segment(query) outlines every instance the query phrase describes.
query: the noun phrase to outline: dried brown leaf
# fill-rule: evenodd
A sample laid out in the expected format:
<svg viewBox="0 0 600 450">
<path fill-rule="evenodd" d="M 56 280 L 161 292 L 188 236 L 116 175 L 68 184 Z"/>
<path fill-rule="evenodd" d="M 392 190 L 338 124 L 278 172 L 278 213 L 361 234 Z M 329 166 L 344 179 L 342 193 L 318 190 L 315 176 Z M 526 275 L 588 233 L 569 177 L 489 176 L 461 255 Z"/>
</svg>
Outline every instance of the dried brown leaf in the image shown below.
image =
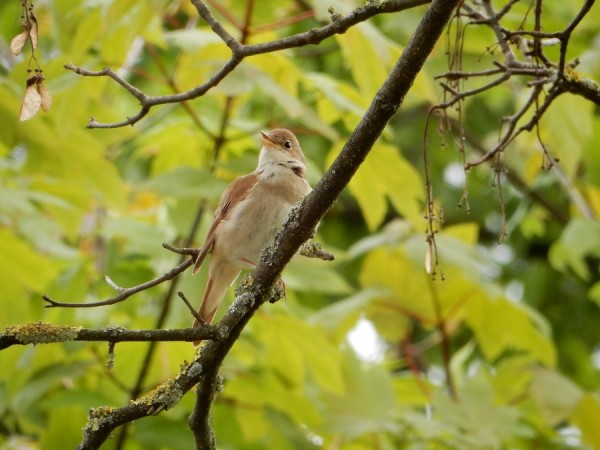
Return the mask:
<svg viewBox="0 0 600 450">
<path fill-rule="evenodd" d="M 42 102 L 42 98 L 38 90 L 38 83 L 40 79 L 36 74 L 28 79 L 20 113 L 20 120 L 25 121 L 31 119 L 40 109 Z"/>
<path fill-rule="evenodd" d="M 10 49 L 15 56 L 19 55 L 22 51 L 26 42 L 27 42 L 28 34 L 25 30 L 23 32 L 14 37 L 11 41 L 10 45 Z"/>
<path fill-rule="evenodd" d="M 37 19 L 32 10 L 30 13 L 30 17 L 31 21 L 30 24 L 29 35 L 31 39 L 33 49 L 37 49 L 38 37 L 38 26 Z"/>
<path fill-rule="evenodd" d="M 39 81 L 36 85 L 37 86 L 37 90 L 41 98 L 41 107 L 44 112 L 47 112 L 50 108 L 52 104 L 52 97 L 50 93 L 45 87 L 42 82 L 43 81 Z"/>
<path fill-rule="evenodd" d="M 432 252 L 433 254 L 432 244 L 428 242 L 428 244 L 425 256 L 425 269 L 427 274 L 431 274 L 432 270 Z"/>
</svg>

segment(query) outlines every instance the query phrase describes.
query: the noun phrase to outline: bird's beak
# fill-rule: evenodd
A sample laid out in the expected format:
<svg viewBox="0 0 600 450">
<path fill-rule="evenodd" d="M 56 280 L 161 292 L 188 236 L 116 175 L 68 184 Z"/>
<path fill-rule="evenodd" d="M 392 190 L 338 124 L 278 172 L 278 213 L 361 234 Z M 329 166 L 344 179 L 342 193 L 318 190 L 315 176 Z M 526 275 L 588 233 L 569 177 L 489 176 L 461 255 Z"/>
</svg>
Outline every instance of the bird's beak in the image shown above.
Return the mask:
<svg viewBox="0 0 600 450">
<path fill-rule="evenodd" d="M 259 130 L 261 135 L 261 140 L 264 146 L 265 145 L 273 145 L 277 147 L 279 147 L 279 144 L 270 137 L 269 134 L 261 130 Z"/>
</svg>

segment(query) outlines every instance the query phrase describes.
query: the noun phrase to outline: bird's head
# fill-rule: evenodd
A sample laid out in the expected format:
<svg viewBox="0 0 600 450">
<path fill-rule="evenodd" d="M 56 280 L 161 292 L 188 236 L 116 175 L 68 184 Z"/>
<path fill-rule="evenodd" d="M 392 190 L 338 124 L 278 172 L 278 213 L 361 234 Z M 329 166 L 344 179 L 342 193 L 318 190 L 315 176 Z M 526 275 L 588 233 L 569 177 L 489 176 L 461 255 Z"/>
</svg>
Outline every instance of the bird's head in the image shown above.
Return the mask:
<svg viewBox="0 0 600 450">
<path fill-rule="evenodd" d="M 304 171 L 306 168 L 306 163 L 305 158 L 299 143 L 296 137 L 291 131 L 284 129 L 275 129 L 269 132 L 260 131 L 262 144 L 259 159 L 259 167 L 269 164 L 274 163 L 294 164 L 296 166 L 300 166 Z"/>
</svg>

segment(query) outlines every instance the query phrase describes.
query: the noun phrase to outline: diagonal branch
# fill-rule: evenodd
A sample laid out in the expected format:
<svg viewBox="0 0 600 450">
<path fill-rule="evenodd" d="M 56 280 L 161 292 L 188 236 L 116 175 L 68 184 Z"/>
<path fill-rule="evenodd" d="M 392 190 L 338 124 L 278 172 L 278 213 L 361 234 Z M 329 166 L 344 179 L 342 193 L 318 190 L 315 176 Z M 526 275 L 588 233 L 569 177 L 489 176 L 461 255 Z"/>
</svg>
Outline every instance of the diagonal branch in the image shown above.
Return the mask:
<svg viewBox="0 0 600 450">
<path fill-rule="evenodd" d="M 212 429 L 210 425 L 210 411 L 218 386 L 218 370 L 224 358 L 254 313 L 268 298 L 270 290 L 284 267 L 302 244 L 311 237 L 312 231 L 353 177 L 403 100 L 450 18 L 459 0 L 434 0 L 415 31 L 410 41 L 388 77 L 377 93 L 365 114 L 336 159 L 312 192 L 303 200 L 299 209 L 293 212 L 275 241 L 274 246 L 264 251 L 259 264 L 253 274 L 253 282 L 238 297 L 234 305 L 220 323 L 230 329 L 229 335 L 218 343 L 208 342 L 202 352 L 200 362 L 209 369 L 201 375 L 197 389 L 200 394 L 189 422 L 195 435 L 197 448 L 214 449 Z"/>
<path fill-rule="evenodd" d="M 224 359 L 248 322 L 256 311 L 269 297 L 271 286 L 275 283 L 284 267 L 304 242 L 309 239 L 315 226 L 336 200 L 365 159 L 386 125 L 396 112 L 438 39 L 460 0 L 434 0 L 424 16 L 399 60 L 376 95 L 367 111 L 332 165 L 312 191 L 291 215 L 272 246 L 264 250 L 259 264 L 252 274 L 252 282 L 247 284 L 219 324 L 228 333 L 222 340 L 206 342 L 198 358 L 186 366 L 174 380 L 170 380 L 157 389 L 159 395 L 168 390 L 178 395 L 165 399 L 160 395 L 148 396 L 122 408 L 92 411 L 79 449 L 98 449 L 116 427 L 156 412 L 157 408 L 168 408 L 197 383 L 199 394 L 189 423 L 195 435 L 197 448 L 214 449 L 215 445 L 210 422 L 210 409 L 219 386 L 218 371 Z"/>
<path fill-rule="evenodd" d="M 137 293 L 158 285 L 166 281 L 174 278 L 184 271 L 193 264 L 194 258 L 190 258 L 158 277 L 139 285 L 128 288 L 122 288 L 114 284 L 110 278 L 106 277 L 107 283 L 117 290 L 119 294 L 106 300 L 92 303 L 76 303 L 60 302 L 52 299 L 46 295 L 43 296 L 43 300 L 48 303 L 45 307 L 48 308 L 58 307 L 81 308 L 97 307 L 110 305 L 124 301 L 133 295 Z"/>
</svg>

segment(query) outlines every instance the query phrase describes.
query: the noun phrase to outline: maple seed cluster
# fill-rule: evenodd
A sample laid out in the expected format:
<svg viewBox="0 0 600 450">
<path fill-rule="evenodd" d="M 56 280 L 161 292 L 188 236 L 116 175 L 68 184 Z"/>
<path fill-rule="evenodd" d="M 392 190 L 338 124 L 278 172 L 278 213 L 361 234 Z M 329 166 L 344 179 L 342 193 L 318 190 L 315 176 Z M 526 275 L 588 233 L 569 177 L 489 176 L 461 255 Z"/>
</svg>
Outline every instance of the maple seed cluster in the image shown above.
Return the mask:
<svg viewBox="0 0 600 450">
<path fill-rule="evenodd" d="M 35 53 L 38 41 L 38 23 L 31 0 L 21 0 L 22 9 L 21 24 L 23 31 L 12 39 L 10 44 L 10 48 L 13 54 L 17 56 L 21 54 L 27 42 L 30 42 L 32 53 L 29 62 L 29 67 L 27 71 L 30 75 L 26 81 L 26 87 L 20 111 L 20 121 L 30 120 L 41 108 L 45 112 L 49 110 L 51 106 L 52 100 L 50 93 L 43 85 L 44 78 L 42 70 L 36 58 Z M 34 70 L 30 67 L 34 65 Z"/>
</svg>

